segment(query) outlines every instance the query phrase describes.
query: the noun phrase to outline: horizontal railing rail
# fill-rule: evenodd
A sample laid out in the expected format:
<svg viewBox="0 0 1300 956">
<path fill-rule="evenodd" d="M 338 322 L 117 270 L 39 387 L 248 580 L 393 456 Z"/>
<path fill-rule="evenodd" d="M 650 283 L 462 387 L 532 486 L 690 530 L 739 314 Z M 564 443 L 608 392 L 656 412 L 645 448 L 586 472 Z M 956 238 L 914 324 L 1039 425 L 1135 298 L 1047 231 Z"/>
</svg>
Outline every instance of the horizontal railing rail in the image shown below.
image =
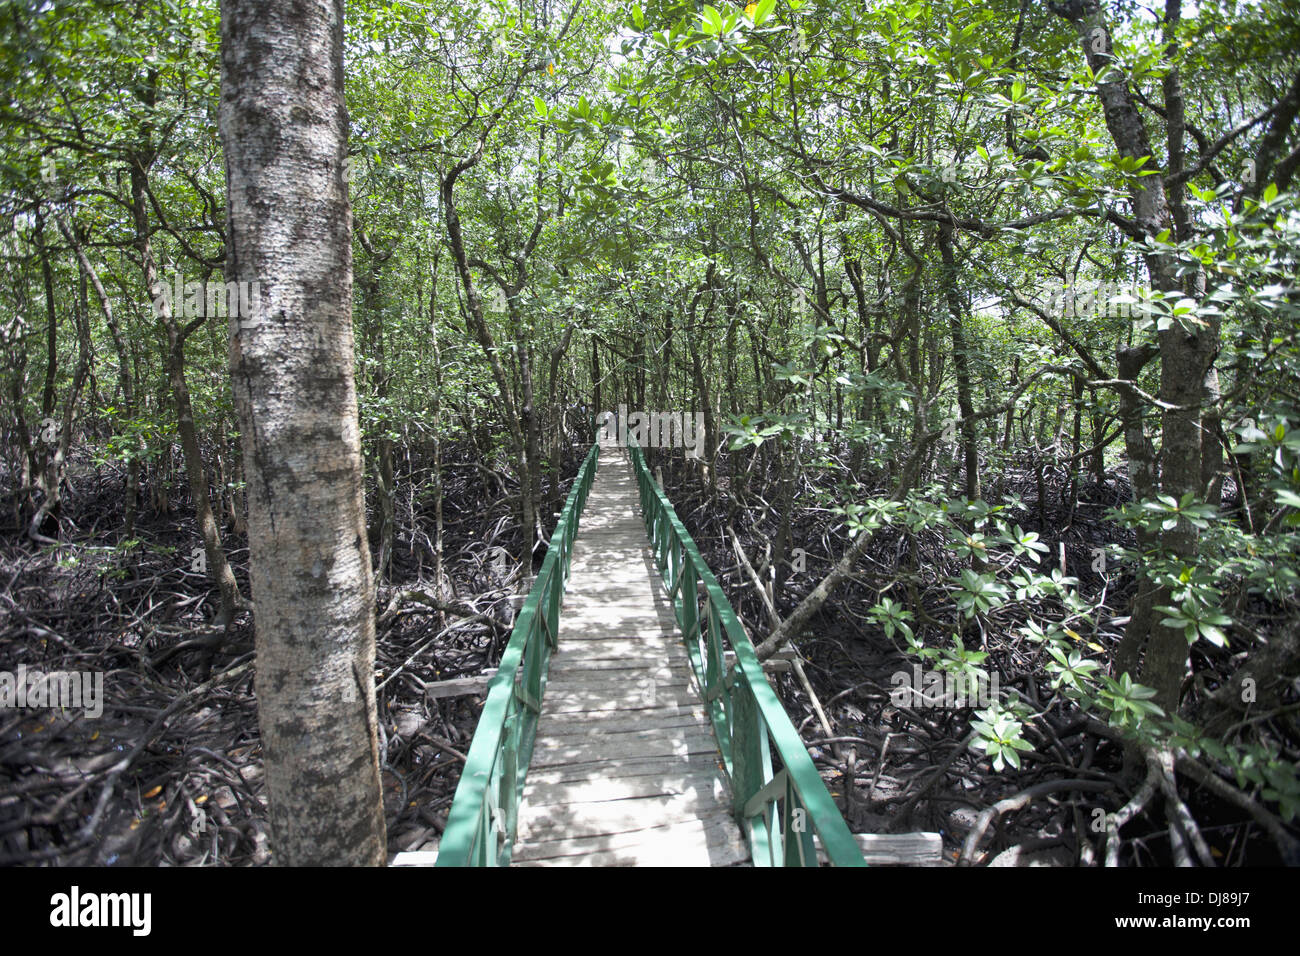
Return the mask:
<svg viewBox="0 0 1300 956">
<path fill-rule="evenodd" d="M 866 866 L 863 855 L 795 729 L 768 682 L 752 644 L 728 600 L 666 496 L 651 475 L 639 446 L 629 433 L 628 448 L 638 482 L 646 528 L 711 719 L 732 789 L 735 813 L 749 844 L 755 866 L 818 866 L 814 831 L 831 863 L 837 866 Z M 723 634 L 734 653 L 734 665 L 727 665 Z M 780 761 L 780 769 L 773 772 L 773 751 Z"/>
<path fill-rule="evenodd" d="M 439 846 L 437 866 L 508 866 L 516 834 L 518 809 L 533 748 L 551 654 L 557 647 L 560 607 L 569 572 L 573 541 L 598 465 L 599 446 L 594 444 L 583 462 L 554 531 L 541 568 L 519 614 L 493 680 L 466 759 Z"/>
</svg>

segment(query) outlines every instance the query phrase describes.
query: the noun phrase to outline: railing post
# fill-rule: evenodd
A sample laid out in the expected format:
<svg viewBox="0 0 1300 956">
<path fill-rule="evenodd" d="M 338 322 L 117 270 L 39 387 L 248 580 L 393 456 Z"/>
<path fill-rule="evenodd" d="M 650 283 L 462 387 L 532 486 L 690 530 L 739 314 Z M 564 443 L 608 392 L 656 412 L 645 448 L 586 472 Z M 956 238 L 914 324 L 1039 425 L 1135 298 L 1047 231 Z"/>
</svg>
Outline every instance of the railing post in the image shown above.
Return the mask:
<svg viewBox="0 0 1300 956">
<path fill-rule="evenodd" d="M 783 855 L 786 866 L 819 866 L 812 830 L 809 824 L 807 811 L 799 800 L 791 779 L 787 777 L 784 800 L 782 802 L 782 832 L 784 836 L 784 846 Z"/>
<path fill-rule="evenodd" d="M 498 819 L 493 821 L 493 830 L 504 829 L 504 833 L 496 834 L 502 837 L 504 845 L 502 849 L 507 859 L 515 837 L 517 824 L 518 770 L 519 740 L 523 715 L 517 711 L 514 715 L 507 720 L 504 734 L 505 740 L 502 756 L 503 765 L 498 799 L 502 806 L 503 812 Z"/>
<path fill-rule="evenodd" d="M 761 865 L 760 856 L 767 855 L 770 863 L 770 847 L 766 811 L 754 816 L 746 816 L 745 807 L 771 777 L 771 767 L 767 752 L 765 724 L 743 677 L 732 686 L 731 699 L 731 717 L 732 781 L 735 811 L 738 821 L 750 831 L 751 849 L 755 865 Z"/>
</svg>

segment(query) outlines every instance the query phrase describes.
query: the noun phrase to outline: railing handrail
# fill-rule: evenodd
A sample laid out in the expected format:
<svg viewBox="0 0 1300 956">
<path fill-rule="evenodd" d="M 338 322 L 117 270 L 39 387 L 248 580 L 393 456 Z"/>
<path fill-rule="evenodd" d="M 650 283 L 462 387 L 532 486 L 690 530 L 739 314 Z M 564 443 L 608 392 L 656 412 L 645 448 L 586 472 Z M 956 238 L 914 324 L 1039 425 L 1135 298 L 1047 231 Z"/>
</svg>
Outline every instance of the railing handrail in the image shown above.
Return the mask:
<svg viewBox="0 0 1300 956">
<path fill-rule="evenodd" d="M 764 808 L 785 797 L 784 820 L 791 820 L 791 788 L 812 823 L 830 862 L 837 866 L 866 866 L 861 850 L 835 804 L 800 737 L 767 680 L 752 643 L 727 598 L 671 504 L 650 473 L 640 448 L 629 432 L 627 443 L 640 487 L 647 529 L 673 602 L 684 634 L 689 628 L 697 633 L 687 636 L 694 669 L 707 699 L 742 823 L 761 815 L 762 842 L 766 844 L 776 826 L 767 824 Z M 749 716 L 747 704 L 741 714 L 728 714 L 716 699 L 723 693 L 727 675 L 722 673 L 716 647 L 702 660 L 698 646 L 701 626 L 709 627 L 688 604 L 682 580 L 692 576 L 702 584 L 707 595 L 706 610 L 725 632 L 735 656 L 735 667 L 742 676 L 758 717 L 757 728 L 769 735 L 785 770 L 772 776 L 766 738 L 756 743 L 757 749 L 740 762 L 747 764 L 757 754 L 759 766 L 737 767 L 731 739 L 734 718 Z M 786 826 L 783 838 L 786 846 L 785 863 L 792 865 L 794 858 L 816 866 L 816 856 L 810 833 L 804 836 L 798 826 Z M 674 542 L 656 541 L 659 515 L 664 518 Z M 688 567 L 671 567 L 676 551 L 664 544 L 677 544 Z M 750 831 L 745 827 L 755 864 L 762 865 Z M 657 506 L 659 514 L 652 514 L 651 503 Z"/>
<path fill-rule="evenodd" d="M 569 560 L 579 520 L 598 465 L 599 443 L 593 445 L 581 466 L 552 535 L 544 561 L 519 614 L 488 691 L 453 800 L 439 848 L 436 866 L 508 865 L 515 834 L 516 813 L 530 759 L 550 654 L 556 645 L 560 601 L 568 575 Z"/>
</svg>

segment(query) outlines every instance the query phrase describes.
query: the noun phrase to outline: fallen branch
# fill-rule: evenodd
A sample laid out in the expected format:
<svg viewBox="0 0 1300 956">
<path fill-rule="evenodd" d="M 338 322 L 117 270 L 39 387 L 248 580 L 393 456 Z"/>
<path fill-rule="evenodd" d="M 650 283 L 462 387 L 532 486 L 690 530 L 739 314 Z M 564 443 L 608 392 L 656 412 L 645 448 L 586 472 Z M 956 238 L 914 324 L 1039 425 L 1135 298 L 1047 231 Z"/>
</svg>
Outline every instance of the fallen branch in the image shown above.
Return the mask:
<svg viewBox="0 0 1300 956">
<path fill-rule="evenodd" d="M 488 624 L 500 633 L 509 633 L 510 628 L 486 614 L 464 606 L 445 602 L 426 590 L 419 588 L 399 590 L 392 597 L 387 608 L 377 620 L 377 627 L 382 627 L 396 617 L 402 605 L 408 603 L 418 603 L 437 611 L 467 619 L 467 622 L 483 622 Z"/>
</svg>

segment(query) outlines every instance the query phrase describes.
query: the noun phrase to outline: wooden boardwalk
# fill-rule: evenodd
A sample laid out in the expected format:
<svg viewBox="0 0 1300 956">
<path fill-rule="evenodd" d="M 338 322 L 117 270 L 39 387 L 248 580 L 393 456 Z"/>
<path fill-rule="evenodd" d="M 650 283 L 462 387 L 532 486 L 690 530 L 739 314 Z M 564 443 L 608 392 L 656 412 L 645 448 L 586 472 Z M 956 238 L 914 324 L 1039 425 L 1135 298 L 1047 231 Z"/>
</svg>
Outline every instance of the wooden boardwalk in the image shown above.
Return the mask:
<svg viewBox="0 0 1300 956">
<path fill-rule="evenodd" d="M 559 647 L 551 663 L 519 817 L 519 831 L 511 859 L 517 865 L 621 865 L 724 866 L 746 862 L 749 851 L 732 815 L 732 800 L 716 742 L 644 530 L 636 480 L 621 448 L 602 444 L 599 469 L 582 517 L 560 620 Z"/>
</svg>

